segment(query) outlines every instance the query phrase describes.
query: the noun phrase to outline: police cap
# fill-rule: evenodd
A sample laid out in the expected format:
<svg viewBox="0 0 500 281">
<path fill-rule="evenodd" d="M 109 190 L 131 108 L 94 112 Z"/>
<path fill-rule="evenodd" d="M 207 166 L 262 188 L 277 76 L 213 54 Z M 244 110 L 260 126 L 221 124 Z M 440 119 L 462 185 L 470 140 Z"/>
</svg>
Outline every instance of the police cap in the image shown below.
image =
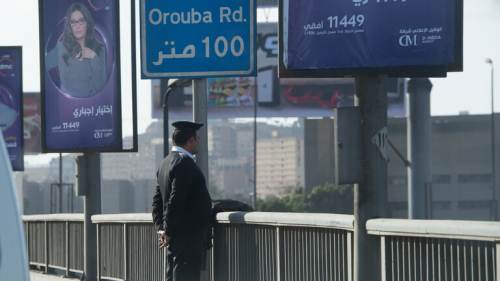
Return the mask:
<svg viewBox="0 0 500 281">
<path fill-rule="evenodd" d="M 198 130 L 205 124 L 201 123 L 197 123 L 186 121 L 176 121 L 178 122 L 173 122 L 172 125 L 175 128 L 181 130 L 183 129 Z"/>
</svg>

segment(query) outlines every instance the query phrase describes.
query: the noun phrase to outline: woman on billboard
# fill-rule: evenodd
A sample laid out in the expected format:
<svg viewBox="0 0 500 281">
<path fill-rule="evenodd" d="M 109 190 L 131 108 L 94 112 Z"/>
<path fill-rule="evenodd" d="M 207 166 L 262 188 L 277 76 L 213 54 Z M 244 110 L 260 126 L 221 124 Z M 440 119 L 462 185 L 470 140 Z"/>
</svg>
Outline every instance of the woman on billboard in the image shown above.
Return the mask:
<svg viewBox="0 0 500 281">
<path fill-rule="evenodd" d="M 48 70 L 58 66 L 61 80 L 61 91 L 77 98 L 84 98 L 93 96 L 100 92 L 107 83 L 105 49 L 104 45 L 95 39 L 95 32 L 93 19 L 88 9 L 82 3 L 73 3 L 68 9 L 66 15 L 62 42 L 58 42 L 55 48 L 46 55 L 46 66 Z"/>
</svg>

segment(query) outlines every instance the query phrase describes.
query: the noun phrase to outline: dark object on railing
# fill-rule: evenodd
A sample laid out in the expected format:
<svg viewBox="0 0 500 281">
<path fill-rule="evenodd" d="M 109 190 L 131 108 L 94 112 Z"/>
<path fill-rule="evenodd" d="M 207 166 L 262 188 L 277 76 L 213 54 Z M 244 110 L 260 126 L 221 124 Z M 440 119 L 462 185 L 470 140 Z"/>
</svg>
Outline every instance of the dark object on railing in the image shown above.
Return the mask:
<svg viewBox="0 0 500 281">
<path fill-rule="evenodd" d="M 202 255 L 202 262 L 201 269 L 206 271 L 207 251 L 213 247 L 212 241 L 213 237 L 213 230 L 212 232 L 213 223 L 216 219 L 217 213 L 222 212 L 239 211 L 243 212 L 247 212 L 256 211 L 252 207 L 245 203 L 236 200 L 228 199 L 224 199 L 222 200 L 212 200 L 212 219 L 209 226 L 207 233 L 207 237 L 205 243 Z"/>
<path fill-rule="evenodd" d="M 246 203 L 231 199 L 224 199 L 220 200 L 212 200 L 212 219 L 209 226 L 207 233 L 207 238 L 205 242 L 204 249 L 204 257 L 207 251 L 213 247 L 212 243 L 213 235 L 212 230 L 213 224 L 216 220 L 217 213 L 222 212 L 251 212 L 256 210 L 247 204 Z"/>
<path fill-rule="evenodd" d="M 240 211 L 245 212 L 255 211 L 252 207 L 245 203 L 235 200 L 230 199 L 227 199 L 223 200 L 212 200 L 212 209 L 213 219 L 215 219 L 216 214 L 220 212 Z"/>
</svg>

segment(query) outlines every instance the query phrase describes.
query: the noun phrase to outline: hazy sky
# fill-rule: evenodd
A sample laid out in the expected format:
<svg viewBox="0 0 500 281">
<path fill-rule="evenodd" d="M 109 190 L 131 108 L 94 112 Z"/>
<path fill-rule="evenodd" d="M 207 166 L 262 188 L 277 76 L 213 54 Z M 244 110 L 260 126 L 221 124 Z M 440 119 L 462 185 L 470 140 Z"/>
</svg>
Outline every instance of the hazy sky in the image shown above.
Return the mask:
<svg viewBox="0 0 500 281">
<path fill-rule="evenodd" d="M 496 95 L 500 86 L 500 44 L 500 36 L 498 32 L 500 29 L 500 1 L 496 0 L 464 0 L 464 72 L 460 73 L 450 73 L 447 78 L 431 79 L 434 86 L 431 93 L 431 115 L 456 115 L 460 111 L 466 110 L 473 114 L 486 114 L 491 113 L 491 66 L 485 62 L 485 58 L 491 58 L 496 69 L 495 70 L 494 82 L 496 82 L 495 91 Z M 500 96 L 495 95 L 495 112 L 500 111 Z"/>
<path fill-rule="evenodd" d="M 431 94 L 431 115 L 456 115 L 461 111 L 467 111 L 471 114 L 489 114 L 491 110 L 491 66 L 485 62 L 485 58 L 491 58 L 496 68 L 495 79 L 498 83 L 495 88 L 500 89 L 500 34 L 500 0 L 464 0 L 464 73 L 450 73 L 447 78 L 432 78 L 433 88 Z M 23 46 L 23 87 L 25 92 L 40 92 L 38 5 L 38 0 L 0 0 L 0 46 L 19 45 Z M 138 80 L 138 104 L 139 132 L 143 132 L 151 121 L 151 88 L 149 80 Z M 276 9 L 266 10 L 269 14 L 269 21 L 277 21 Z M 495 111 L 500 111 L 500 96 L 496 96 L 495 101 Z M 265 21 L 264 10 L 259 10 L 258 15 L 258 21 Z"/>
<path fill-rule="evenodd" d="M 491 112 L 490 93 L 490 81 L 491 67 L 484 62 L 487 57 L 491 58 L 498 68 L 495 78 L 500 77 L 500 36 L 498 32 L 500 28 L 500 0 L 465 0 L 464 14 L 464 73 L 450 73 L 447 78 L 438 78 L 432 79 L 433 86 L 432 95 L 432 115 L 454 115 L 463 110 L 467 110 L 472 114 L 484 114 Z M 0 18 L 0 45 L 23 45 L 23 53 L 24 89 L 27 93 L 40 91 L 38 19 L 38 0 L 18 0 L 14 1 L 0 0 L 0 10 L 3 14 Z M 150 117 L 150 80 L 140 80 L 138 86 L 141 97 L 138 101 L 139 114 L 140 120 L 147 121 Z M 276 14 L 271 10 L 270 21 L 276 20 Z M 500 108 L 500 96 L 495 101 L 495 108 Z M 264 13 L 260 12 L 258 18 L 260 22 L 264 20 Z"/>
</svg>

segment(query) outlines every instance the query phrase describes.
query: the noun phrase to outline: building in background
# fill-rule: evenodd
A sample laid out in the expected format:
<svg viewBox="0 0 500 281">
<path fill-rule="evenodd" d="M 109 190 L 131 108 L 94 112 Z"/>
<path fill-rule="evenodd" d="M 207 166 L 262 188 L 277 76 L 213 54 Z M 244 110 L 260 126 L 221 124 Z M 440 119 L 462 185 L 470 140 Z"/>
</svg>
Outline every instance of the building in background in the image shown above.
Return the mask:
<svg viewBox="0 0 500 281">
<path fill-rule="evenodd" d="M 145 133 L 139 135 L 139 151 L 135 153 L 101 153 L 101 165 L 103 213 L 123 213 L 146 212 L 151 210 L 152 198 L 156 184 L 156 171 L 163 158 L 163 125 L 161 121 L 150 124 Z M 214 199 L 235 199 L 250 203 L 253 190 L 253 167 L 254 133 L 253 122 L 242 123 L 232 119 L 210 119 L 208 126 L 209 177 L 208 186 Z M 24 209 L 26 214 L 47 214 L 59 211 L 58 201 L 51 192 L 51 186 L 59 183 L 59 158 L 55 157 L 50 163 L 49 167 L 33 169 L 28 169 L 23 173 Z M 274 132 L 279 131 L 281 137 L 299 137 L 303 135 L 303 128 L 299 120 L 295 125 L 286 127 L 278 125 L 270 125 L 266 123 L 258 123 L 258 139 L 271 139 Z M 75 160 L 76 154 L 63 154 L 63 184 L 75 184 Z M 72 197 L 73 212 L 83 212 L 82 197 Z M 66 189 L 63 193 L 63 212 L 67 212 L 68 196 Z M 133 140 L 130 138 L 125 138 L 124 145 Z M 297 186 L 295 179 L 293 186 Z"/>
<path fill-rule="evenodd" d="M 278 131 L 275 131 L 272 138 L 257 140 L 257 194 L 260 199 L 264 199 L 267 197 L 281 197 L 290 194 L 299 188 L 303 188 L 305 183 L 304 170 L 304 142 L 303 138 L 297 137 L 279 137 Z"/>
<path fill-rule="evenodd" d="M 325 118 L 321 119 L 306 119 L 304 122 L 304 132 L 305 152 L 305 191 L 309 193 L 315 187 L 327 183 L 334 183 L 334 159 L 334 147 L 333 143 L 334 137 L 334 120 L 331 118 Z"/>
<path fill-rule="evenodd" d="M 62 156 L 62 179 L 63 183 L 75 183 L 75 174 L 76 166 L 75 157 L 79 154 L 69 153 L 71 154 L 66 154 Z M 59 176 L 60 170 L 59 166 L 60 164 L 60 157 L 55 157 L 49 162 L 50 168 L 50 172 L 48 176 L 48 181 L 59 182 L 60 178 Z"/>
<path fill-rule="evenodd" d="M 491 115 L 461 115 L 459 116 L 446 116 L 432 117 L 432 189 L 427 194 L 432 200 L 432 219 L 490 220 L 491 207 L 494 202 L 492 197 L 491 150 Z M 307 142 L 306 155 L 306 189 L 310 189 L 314 186 L 334 181 L 333 142 L 333 134 L 324 129 L 327 123 L 331 123 L 333 129 L 333 120 L 305 120 L 305 137 Z M 392 218 L 408 218 L 408 191 L 407 168 L 404 163 L 398 156 L 393 149 L 389 148 L 388 181 L 389 213 Z M 389 139 L 404 157 L 407 158 L 407 118 L 388 118 Z M 500 155 L 499 138 L 497 133 L 496 142 L 496 154 L 497 164 Z M 497 183 L 500 173 L 500 168 L 496 166 Z M 497 122 L 496 132 L 500 132 L 500 127 Z M 496 195 L 499 193 L 497 184 Z"/>
<path fill-rule="evenodd" d="M 156 157 L 160 146 L 161 147 L 160 156 L 162 155 L 162 150 L 163 142 L 158 140 L 162 140 L 163 133 L 162 123 L 158 122 L 153 123 L 147 128 L 145 133 L 139 135 L 139 145 L 137 153 L 101 153 L 101 162 L 102 176 L 103 180 L 156 179 L 156 173 L 159 163 Z M 124 146 L 126 146 L 126 142 L 132 142 L 132 138 L 127 136 L 124 140 Z"/>
<path fill-rule="evenodd" d="M 209 121 L 208 130 L 209 175 L 209 183 L 216 186 L 211 190 L 217 190 L 221 192 L 220 194 L 211 194 L 216 199 L 222 199 L 221 197 L 230 197 L 247 198 L 252 189 L 253 185 L 250 179 L 253 179 L 253 142 L 254 138 L 253 127 L 253 123 L 235 123 L 225 119 L 218 119 Z"/>
<path fill-rule="evenodd" d="M 491 120 L 489 115 L 433 116 L 432 121 L 432 166 L 433 172 L 432 192 L 427 194 L 432 197 L 432 219 L 489 220 L 492 201 L 491 152 Z M 334 143 L 333 120 L 329 118 L 300 120 L 286 126 L 258 122 L 257 133 L 257 194 L 259 198 L 278 197 L 294 192 L 297 188 L 304 187 L 306 192 L 310 192 L 313 187 L 334 182 Z M 139 153 L 102 153 L 102 191 L 103 213 L 147 212 L 151 210 L 151 202 L 156 184 L 156 170 L 163 156 L 162 122 L 155 122 L 139 138 L 141 143 Z M 209 188 L 214 199 L 236 199 L 250 203 L 253 190 L 253 123 L 239 123 L 235 120 L 209 120 L 208 130 L 210 163 Z M 51 202 L 51 186 L 59 181 L 59 160 L 57 156 L 47 167 L 31 168 L 22 173 L 24 214 L 48 214 L 54 210 L 54 197 Z M 407 168 L 393 149 L 389 148 L 388 181 L 389 210 L 392 218 L 407 218 Z M 406 118 L 388 118 L 389 138 L 402 155 L 407 158 Z M 75 154 L 63 155 L 63 183 L 75 183 Z M 500 155 L 500 122 L 496 122 L 496 160 Z M 73 212 L 83 212 L 83 206 L 81 198 L 73 197 Z M 68 202 L 63 199 L 63 211 L 66 212 Z M 500 170 L 497 165 L 497 184 L 500 180 Z M 496 196 L 500 193 L 497 185 Z"/>
</svg>

